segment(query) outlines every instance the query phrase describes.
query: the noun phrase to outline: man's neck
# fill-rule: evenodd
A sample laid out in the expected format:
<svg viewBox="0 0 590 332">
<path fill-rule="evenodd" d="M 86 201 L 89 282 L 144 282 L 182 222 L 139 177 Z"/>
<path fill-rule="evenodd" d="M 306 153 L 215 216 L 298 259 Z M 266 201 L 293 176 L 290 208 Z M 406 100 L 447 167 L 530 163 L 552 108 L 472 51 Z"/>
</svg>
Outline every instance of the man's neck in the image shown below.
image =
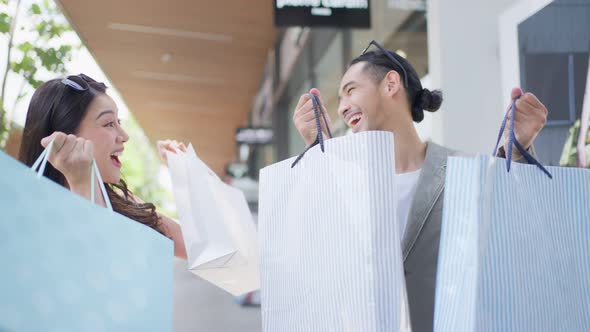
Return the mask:
<svg viewBox="0 0 590 332">
<path fill-rule="evenodd" d="M 424 162 L 426 154 L 426 149 L 427 145 L 423 142 L 422 142 L 413 126 L 412 127 L 403 129 L 396 130 L 394 134 L 395 156 L 396 174 L 406 173 L 415 171 L 421 168 Z"/>
</svg>

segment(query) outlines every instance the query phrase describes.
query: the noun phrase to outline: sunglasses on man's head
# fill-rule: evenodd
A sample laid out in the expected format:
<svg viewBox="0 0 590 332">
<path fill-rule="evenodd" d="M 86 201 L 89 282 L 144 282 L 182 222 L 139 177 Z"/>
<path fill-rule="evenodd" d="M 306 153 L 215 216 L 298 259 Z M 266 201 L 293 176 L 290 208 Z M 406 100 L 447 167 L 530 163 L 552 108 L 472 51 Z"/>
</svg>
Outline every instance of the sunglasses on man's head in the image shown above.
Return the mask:
<svg viewBox="0 0 590 332">
<path fill-rule="evenodd" d="M 362 51 L 361 55 L 364 55 L 371 46 L 372 45 L 376 46 L 392 63 L 401 69 L 403 78 L 404 80 L 404 87 L 408 88 L 408 82 L 407 73 L 404 67 L 391 53 L 391 52 L 386 50 L 374 40 L 372 40 L 366 48 Z"/>
<path fill-rule="evenodd" d="M 87 91 L 90 87 L 88 83 L 93 83 L 98 82 L 85 74 L 80 74 L 78 75 L 71 75 L 63 79 L 62 80 L 61 82 L 69 87 L 73 88 L 74 90 L 81 91 Z"/>
</svg>

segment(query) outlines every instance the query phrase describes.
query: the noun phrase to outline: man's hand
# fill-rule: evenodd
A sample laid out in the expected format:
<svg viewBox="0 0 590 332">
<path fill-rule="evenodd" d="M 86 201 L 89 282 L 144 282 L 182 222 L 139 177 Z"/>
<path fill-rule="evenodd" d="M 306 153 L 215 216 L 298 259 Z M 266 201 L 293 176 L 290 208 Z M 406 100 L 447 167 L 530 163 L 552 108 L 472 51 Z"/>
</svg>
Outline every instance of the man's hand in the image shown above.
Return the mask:
<svg viewBox="0 0 590 332">
<path fill-rule="evenodd" d="M 313 103 L 310 94 L 314 94 L 318 96 L 322 105 L 322 111 L 325 115 L 329 126 L 331 125 L 331 120 L 321 98 L 319 90 L 315 89 L 310 89 L 310 92 L 301 96 L 296 108 L 293 118 L 293 122 L 296 128 L 304 140 L 306 145 L 307 146 L 311 145 L 315 140 L 317 136 L 317 127 L 314 110 L 313 109 Z M 326 132 L 327 132 L 323 119 L 320 123 L 325 137 L 327 138 Z"/>
<path fill-rule="evenodd" d="M 512 88 L 511 100 L 521 97 L 516 102 L 515 113 L 511 119 L 515 121 L 514 130 L 516 139 L 525 149 L 529 149 L 537 136 L 544 126 L 547 120 L 548 111 L 544 105 L 540 102 L 534 94 L 530 93 L 525 93 L 519 88 Z M 505 142 L 504 147 L 505 151 L 508 152 L 508 139 L 510 124 L 508 120 L 504 133 Z M 513 161 L 522 157 L 517 148 L 513 147 L 512 154 Z"/>
</svg>

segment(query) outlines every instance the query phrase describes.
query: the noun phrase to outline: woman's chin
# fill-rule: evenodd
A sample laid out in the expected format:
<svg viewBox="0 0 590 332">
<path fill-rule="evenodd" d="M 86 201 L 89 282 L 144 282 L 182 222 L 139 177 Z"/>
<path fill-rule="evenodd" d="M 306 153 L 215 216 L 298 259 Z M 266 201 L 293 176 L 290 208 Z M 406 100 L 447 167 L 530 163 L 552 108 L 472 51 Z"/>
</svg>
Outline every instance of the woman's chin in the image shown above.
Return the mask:
<svg viewBox="0 0 590 332">
<path fill-rule="evenodd" d="M 107 174 L 103 175 L 103 182 L 106 184 L 112 184 L 110 185 L 116 184 L 120 182 L 121 176 L 120 174 L 116 175 L 117 174 Z"/>
</svg>

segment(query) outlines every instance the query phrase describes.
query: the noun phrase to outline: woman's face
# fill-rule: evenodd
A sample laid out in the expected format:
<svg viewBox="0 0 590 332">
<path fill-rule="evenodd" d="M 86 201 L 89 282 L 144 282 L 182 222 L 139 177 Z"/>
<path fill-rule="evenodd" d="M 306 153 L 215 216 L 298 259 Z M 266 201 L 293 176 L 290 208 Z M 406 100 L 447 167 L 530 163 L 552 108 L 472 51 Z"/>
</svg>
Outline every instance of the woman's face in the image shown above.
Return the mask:
<svg viewBox="0 0 590 332">
<path fill-rule="evenodd" d="M 103 180 L 105 183 L 114 184 L 119 182 L 121 177 L 121 163 L 119 158 L 122 154 L 124 149 L 123 145 L 129 138 L 127 134 L 120 125 L 120 121 L 118 117 L 118 109 L 112 98 L 105 94 L 101 94 L 96 96 L 89 106 L 88 111 L 81 123 L 76 135 L 84 138 L 90 140 L 93 144 L 94 157 Z"/>
</svg>

